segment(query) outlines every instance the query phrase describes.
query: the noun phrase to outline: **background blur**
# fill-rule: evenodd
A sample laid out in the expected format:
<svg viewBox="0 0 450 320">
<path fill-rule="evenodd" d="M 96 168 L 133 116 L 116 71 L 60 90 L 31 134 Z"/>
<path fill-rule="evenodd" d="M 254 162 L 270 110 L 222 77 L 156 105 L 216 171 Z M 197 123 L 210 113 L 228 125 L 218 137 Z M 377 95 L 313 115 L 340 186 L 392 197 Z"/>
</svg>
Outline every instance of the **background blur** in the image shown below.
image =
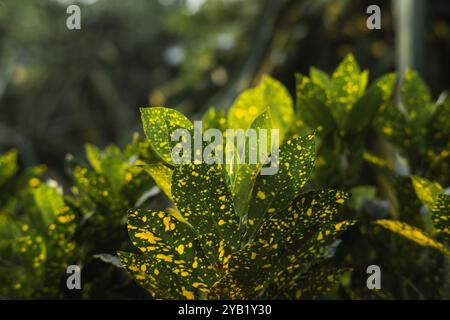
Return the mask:
<svg viewBox="0 0 450 320">
<path fill-rule="evenodd" d="M 122 145 L 130 141 L 133 131 L 141 132 L 138 107 L 162 105 L 175 108 L 196 118 L 211 105 L 228 108 L 238 92 L 256 83 L 263 73 L 270 73 L 294 90 L 294 72 L 307 72 L 311 65 L 331 72 L 346 53 L 353 52 L 362 67 L 370 69 L 372 80 L 383 73 L 408 66 L 416 68 L 431 86 L 434 97 L 450 86 L 450 0 L 394 0 L 390 1 L 338 0 L 44 0 L 0 0 L 0 153 L 11 148 L 19 149 L 22 165 L 45 163 L 50 167 L 51 174 L 60 179 L 64 178 L 64 155 L 70 153 L 81 158 L 84 144 L 91 143 L 101 146 L 111 143 Z M 382 8 L 382 30 L 368 30 L 366 26 L 366 9 L 373 3 Z M 66 29 L 66 9 L 69 4 L 78 4 L 81 8 L 81 30 Z"/>
</svg>

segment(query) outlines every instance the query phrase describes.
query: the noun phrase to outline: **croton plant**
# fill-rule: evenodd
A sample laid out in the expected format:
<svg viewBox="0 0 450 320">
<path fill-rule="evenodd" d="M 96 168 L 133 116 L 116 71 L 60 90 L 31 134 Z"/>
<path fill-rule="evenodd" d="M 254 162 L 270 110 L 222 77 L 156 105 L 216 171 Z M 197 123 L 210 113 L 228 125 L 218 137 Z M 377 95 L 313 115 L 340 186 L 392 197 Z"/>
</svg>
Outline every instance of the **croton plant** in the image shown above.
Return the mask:
<svg viewBox="0 0 450 320">
<path fill-rule="evenodd" d="M 229 109 L 210 108 L 202 118 L 201 135 L 210 129 L 218 129 L 223 139 L 216 150 L 227 150 L 227 129 L 277 130 L 278 144 L 271 136 L 257 135 L 257 143 L 269 145 L 267 156 L 278 154 L 270 164 L 260 159 L 253 164 L 238 160 L 248 155 L 249 148 L 228 161 L 208 163 L 195 160 L 196 148 L 191 149 L 193 161 L 174 162 L 172 153 L 182 143 L 171 138 L 179 128 L 194 136 L 199 133 L 195 123 L 176 110 L 163 107 L 140 108 L 145 138 L 135 137 L 124 150 L 112 145 L 103 149 L 86 145 L 86 164 L 69 156 L 67 164 L 70 181 L 61 185 L 50 179 L 43 166 L 21 170 L 17 151 L 8 151 L 0 159 L 0 298 L 74 298 L 65 287 L 67 265 L 77 264 L 83 268 L 83 291 L 75 298 L 236 299 L 386 298 L 450 298 L 450 230 L 449 159 L 450 153 L 449 98 L 444 94 L 433 101 L 428 87 L 418 74 L 410 70 L 403 75 L 387 74 L 369 84 L 369 72 L 360 68 L 353 56 L 349 54 L 330 75 L 313 67 L 307 75 L 296 74 L 296 101 L 284 85 L 269 76 L 263 76 L 259 84 L 241 93 Z M 381 264 L 384 278 L 382 289 L 371 291 L 366 288 L 366 267 Z M 262 171 L 276 165 L 276 174 L 266 176 Z M 158 202 L 152 201 L 161 189 Z M 208 147 L 203 140 L 199 148 Z"/>
</svg>

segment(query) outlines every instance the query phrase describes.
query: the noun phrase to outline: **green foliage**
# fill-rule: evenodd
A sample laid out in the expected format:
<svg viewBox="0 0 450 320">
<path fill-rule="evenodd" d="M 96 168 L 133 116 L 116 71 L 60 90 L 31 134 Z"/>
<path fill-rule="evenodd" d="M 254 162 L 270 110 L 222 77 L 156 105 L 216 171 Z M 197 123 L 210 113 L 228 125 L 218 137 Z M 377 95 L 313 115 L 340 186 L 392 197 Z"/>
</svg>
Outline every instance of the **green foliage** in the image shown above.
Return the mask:
<svg viewBox="0 0 450 320">
<path fill-rule="evenodd" d="M 443 238 L 444 242 L 448 241 L 449 232 L 450 208 L 450 196 L 444 194 L 444 190 L 438 183 L 429 181 L 423 178 L 413 176 L 412 181 L 414 188 L 419 199 L 432 215 L 432 221 L 435 233 Z M 433 239 L 423 231 L 400 221 L 378 220 L 375 223 L 423 246 L 428 246 L 436 249 L 445 254 L 450 255 L 449 242 L 447 245 L 443 244 L 438 241 Z"/>
<path fill-rule="evenodd" d="M 89 144 L 85 147 L 87 163 L 78 163 L 69 155 L 67 165 L 71 182 L 65 193 L 55 181 L 46 179 L 45 167 L 19 168 L 17 151 L 10 151 L 0 157 L 0 298 L 60 298 L 73 297 L 64 288 L 65 270 L 71 264 L 81 265 L 86 276 L 80 298 L 152 297 L 158 299 L 307 299 L 327 297 L 338 298 L 442 298 L 450 295 L 448 266 L 450 251 L 450 198 L 448 194 L 449 100 L 444 94 L 434 104 L 427 86 L 415 72 L 407 71 L 400 85 L 399 103 L 393 100 L 396 74 L 386 74 L 368 86 L 368 72 L 360 69 L 353 56 L 348 55 L 330 75 L 312 67 L 308 76 L 297 74 L 296 105 L 283 84 L 265 75 L 260 84 L 241 93 L 227 112 L 210 108 L 203 116 L 203 131 L 217 127 L 226 139 L 227 129 L 281 130 L 279 144 L 270 136 L 257 136 L 258 148 L 254 150 L 249 136 L 245 136 L 246 148 L 228 164 L 185 163 L 179 164 L 172 162 L 172 150 L 177 145 L 171 138 L 175 129 L 182 128 L 195 135 L 193 123 L 179 111 L 161 107 L 140 109 L 146 140 L 136 135 L 124 150 L 112 145 L 102 149 Z M 367 291 L 365 269 L 372 264 L 380 265 L 383 271 L 383 290 Z M 255 163 L 240 162 L 267 142 L 266 157 L 278 150 L 279 154 L 269 165 L 261 158 Z M 159 210 L 149 202 L 160 189 L 166 196 L 160 204 L 167 208 Z M 271 165 L 279 168 L 275 175 L 260 174 Z M 146 290 L 139 291 L 131 279 Z M 229 147 L 223 138 L 222 151 Z"/>
<path fill-rule="evenodd" d="M 450 146 L 450 127 L 449 123 L 450 107 L 450 100 L 447 95 L 443 95 L 437 102 L 432 102 L 429 88 L 416 72 L 409 70 L 404 74 L 400 88 L 400 104 L 387 104 L 377 119 L 378 126 L 385 137 L 395 145 L 406 159 L 412 173 L 423 175 L 428 178 L 436 180 L 444 185 L 448 185 L 450 174 L 449 168 Z"/>
<path fill-rule="evenodd" d="M 157 107 L 153 108 L 141 108 L 141 116 L 143 124 L 143 128 L 147 138 L 150 142 L 150 145 L 161 160 L 167 163 L 171 163 L 172 159 L 171 154 L 172 154 L 172 150 L 175 145 L 172 141 L 171 136 L 175 129 L 181 128 L 189 130 L 193 129 L 192 123 L 182 114 L 175 110 L 161 107 Z"/>
<path fill-rule="evenodd" d="M 94 297 L 102 281 L 115 279 L 117 268 L 98 268 L 92 255 L 99 253 L 113 253 L 126 243 L 127 233 L 121 231 L 125 224 L 123 213 L 130 208 L 145 205 L 154 194 L 152 178 L 138 164 L 154 161 L 155 157 L 147 142 L 136 136 L 123 152 L 115 146 L 109 146 L 103 150 L 91 145 L 86 145 L 86 157 L 90 166 L 80 165 L 69 157 L 68 167 L 74 183 L 69 194 L 63 195 L 62 188 L 53 181 L 44 184 L 41 180 L 45 170 L 41 167 L 31 168 L 18 176 L 17 152 L 12 151 L 0 157 L 2 165 L 1 179 L 0 234 L 0 278 L 2 285 L 0 296 L 8 298 L 65 298 L 68 294 L 64 288 L 67 267 L 72 264 L 82 265 L 85 272 L 96 274 L 93 280 L 87 278 L 83 286 L 83 297 Z"/>
<path fill-rule="evenodd" d="M 318 154 L 319 158 L 317 163 L 320 168 L 315 174 L 314 180 L 321 184 L 327 183 L 333 185 L 338 185 L 340 180 L 348 181 L 348 184 L 357 184 L 363 167 L 362 157 L 366 135 L 370 132 L 372 122 L 385 100 L 390 98 L 390 94 L 381 88 L 381 84 L 386 85 L 384 81 L 375 82 L 370 88 L 366 90 L 368 79 L 368 71 L 362 71 L 352 55 L 348 55 L 339 65 L 331 76 L 315 68 L 311 68 L 309 77 L 301 74 L 296 74 L 296 94 L 297 98 L 296 109 L 296 124 L 293 134 L 301 133 L 311 129 L 316 129 L 319 139 Z"/>
<path fill-rule="evenodd" d="M 10 298 L 40 298 L 49 297 L 56 298 L 62 296 L 59 283 L 66 267 L 73 261 L 75 246 L 72 237 L 75 231 L 75 215 L 64 203 L 62 195 L 56 186 L 42 183 L 40 179 L 45 169 L 41 167 L 30 168 L 21 174 L 17 174 L 18 165 L 16 151 L 11 151 L 0 157 L 2 168 L 1 178 L 0 235 L 0 281 L 2 285 L 0 289 L 0 296 Z"/>
</svg>

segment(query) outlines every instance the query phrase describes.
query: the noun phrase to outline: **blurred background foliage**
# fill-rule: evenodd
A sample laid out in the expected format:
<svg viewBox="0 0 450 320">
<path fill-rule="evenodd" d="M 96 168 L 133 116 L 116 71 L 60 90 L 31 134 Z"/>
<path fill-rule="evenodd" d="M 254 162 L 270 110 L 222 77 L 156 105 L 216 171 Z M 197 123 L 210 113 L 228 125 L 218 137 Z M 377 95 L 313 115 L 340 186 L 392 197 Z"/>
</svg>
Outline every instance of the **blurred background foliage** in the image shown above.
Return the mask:
<svg viewBox="0 0 450 320">
<path fill-rule="evenodd" d="M 415 39 L 415 50 L 425 52 L 421 61 L 414 60 L 414 65 L 430 85 L 434 96 L 450 86 L 450 72 L 447 60 L 450 53 L 450 2 L 442 0 L 411 1 L 422 9 L 418 13 L 421 19 L 409 26 L 396 23 L 395 9 L 409 1 L 287 0 L 127 0 L 87 0 L 79 1 L 57 0 L 1 0 L 0 5 L 0 152 L 14 147 L 19 150 L 22 165 L 48 164 L 52 176 L 64 179 L 64 155 L 68 152 L 80 157 L 85 143 L 105 146 L 113 141 L 123 147 L 135 131 L 140 131 L 138 106 L 161 105 L 173 107 L 196 118 L 212 105 L 228 109 L 238 93 L 259 81 L 265 72 L 273 75 L 295 92 L 294 72 L 306 72 L 313 65 L 330 73 L 345 54 L 352 52 L 362 67 L 370 70 L 371 80 L 396 68 L 396 54 L 399 43 L 400 32 Z M 66 28 L 66 7 L 74 2 L 81 6 L 82 30 L 72 32 Z M 366 8 L 371 4 L 379 4 L 382 10 L 382 30 L 368 30 L 366 26 Z"/>
</svg>

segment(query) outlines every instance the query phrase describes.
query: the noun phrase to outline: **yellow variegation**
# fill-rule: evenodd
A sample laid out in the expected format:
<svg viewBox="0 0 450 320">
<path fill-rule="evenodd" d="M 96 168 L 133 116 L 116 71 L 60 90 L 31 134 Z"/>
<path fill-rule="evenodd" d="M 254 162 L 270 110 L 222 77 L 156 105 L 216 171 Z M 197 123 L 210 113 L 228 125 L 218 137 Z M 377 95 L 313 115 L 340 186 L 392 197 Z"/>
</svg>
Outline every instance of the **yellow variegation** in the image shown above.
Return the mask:
<svg viewBox="0 0 450 320">
<path fill-rule="evenodd" d="M 441 243 L 435 240 L 421 230 L 417 228 L 396 220 L 387 220 L 384 219 L 380 220 L 376 220 L 375 223 L 380 226 L 404 237 L 420 245 L 434 248 L 447 255 L 450 255 L 450 250 Z"/>
</svg>

